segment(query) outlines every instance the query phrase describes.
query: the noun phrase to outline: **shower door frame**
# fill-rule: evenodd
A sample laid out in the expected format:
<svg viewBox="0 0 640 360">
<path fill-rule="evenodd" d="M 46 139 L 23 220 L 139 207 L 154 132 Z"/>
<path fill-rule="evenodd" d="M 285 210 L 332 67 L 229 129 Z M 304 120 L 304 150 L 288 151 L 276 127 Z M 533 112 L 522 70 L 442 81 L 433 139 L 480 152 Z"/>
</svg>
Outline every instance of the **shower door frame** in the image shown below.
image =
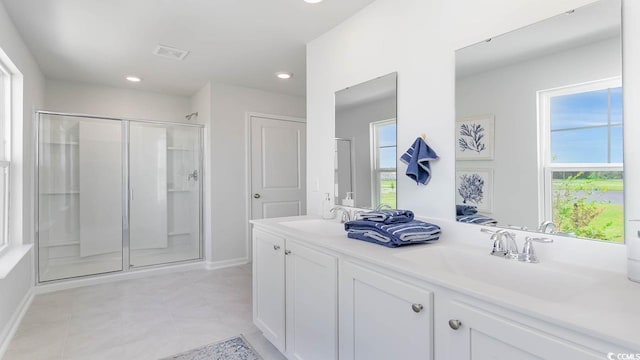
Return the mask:
<svg viewBox="0 0 640 360">
<path fill-rule="evenodd" d="M 89 278 L 102 277 L 111 274 L 125 273 L 156 268 L 161 268 L 173 265 L 202 262 L 204 258 L 204 195 L 205 183 L 204 154 L 204 124 L 190 124 L 175 122 L 94 115 L 87 114 L 37 110 L 34 114 L 34 140 L 35 153 L 34 180 L 34 259 L 36 273 L 35 278 L 35 286 Z M 52 280 L 40 281 L 40 259 L 39 255 L 40 239 L 39 225 L 40 221 L 39 211 L 40 207 L 39 171 L 40 167 L 40 119 L 41 115 L 49 115 L 81 118 L 98 121 L 104 120 L 109 121 L 120 121 L 122 129 L 121 139 L 122 163 L 122 269 L 94 274 L 81 275 Z M 130 163 L 130 142 L 129 131 L 131 123 L 150 124 L 199 128 L 199 157 L 198 161 L 199 171 L 198 197 L 199 224 L 198 235 L 199 257 L 195 259 L 182 260 L 157 264 L 132 267 L 130 263 Z"/>
</svg>

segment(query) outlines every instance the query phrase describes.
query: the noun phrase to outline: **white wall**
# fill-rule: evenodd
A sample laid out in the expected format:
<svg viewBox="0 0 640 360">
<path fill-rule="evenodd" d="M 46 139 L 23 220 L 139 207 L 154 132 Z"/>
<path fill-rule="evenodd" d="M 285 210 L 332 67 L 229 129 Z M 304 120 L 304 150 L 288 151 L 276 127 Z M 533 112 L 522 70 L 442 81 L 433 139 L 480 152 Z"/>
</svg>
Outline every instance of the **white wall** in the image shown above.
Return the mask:
<svg viewBox="0 0 640 360">
<path fill-rule="evenodd" d="M 45 105 L 43 110 L 105 116 L 139 119 L 178 122 L 187 122 L 185 115 L 189 114 L 191 109 L 191 99 L 187 97 L 137 90 L 133 88 L 125 88 L 124 79 L 122 88 L 94 85 L 75 82 L 47 79 L 45 85 Z"/>
<path fill-rule="evenodd" d="M 43 101 L 43 89 L 44 79 L 37 64 L 7 14 L 4 5 L 0 1 L 0 47 L 7 55 L 22 74 L 23 93 L 14 100 L 22 104 L 18 109 L 18 116 L 13 119 L 12 140 L 12 157 L 11 178 L 12 194 L 10 206 L 10 240 L 14 245 L 21 243 L 29 244 L 33 242 L 34 229 L 33 224 L 33 135 L 32 118 L 33 110 L 41 106 Z M 0 358 L 2 354 L 2 345 L 8 330 L 9 322 L 16 312 L 21 302 L 27 294 L 33 283 L 33 255 L 30 251 L 4 279 L 0 279 Z"/>
<path fill-rule="evenodd" d="M 395 118 L 396 112 L 396 98 L 392 97 L 362 104 L 336 112 L 336 137 L 345 138 L 352 138 L 354 142 L 355 155 L 355 167 L 354 172 L 355 182 L 355 206 L 364 208 L 369 207 L 374 207 L 378 204 L 372 204 L 371 154 L 370 135 L 370 123 L 378 121 L 387 120 Z M 339 198 L 343 200 L 347 194 L 341 193 Z"/>
<path fill-rule="evenodd" d="M 305 98 L 290 96 L 242 87 L 219 84 L 211 84 L 211 166 L 212 172 L 210 176 L 212 201 L 211 230 L 213 245 L 207 258 L 216 261 L 247 259 L 248 254 L 247 201 L 248 197 L 246 177 L 247 171 L 247 149 L 246 116 L 247 112 L 252 112 L 305 118 Z M 333 160 L 332 145 L 328 149 Z M 310 164 L 308 168 L 315 166 Z"/>
<path fill-rule="evenodd" d="M 334 91 L 395 71 L 398 71 L 398 144 L 400 153 L 411 144 L 412 140 L 424 132 L 430 145 L 440 156 L 440 160 L 432 162 L 432 179 L 428 186 L 418 187 L 405 176 L 398 175 L 398 206 L 433 218 L 454 219 L 455 162 L 454 133 L 455 110 L 454 97 L 455 70 L 454 50 L 593 2 L 589 0 L 563 0 L 542 2 L 533 0 L 489 0 L 480 2 L 471 0 L 378 0 L 329 32 L 308 44 L 307 51 L 308 135 L 308 163 L 315 165 L 308 168 L 308 213 L 321 214 L 322 192 L 333 192 L 333 167 L 332 140 L 334 132 Z M 632 121 L 640 115 L 640 105 L 635 99 L 640 98 L 640 1 L 624 1 L 624 54 L 623 61 L 625 72 L 625 175 L 627 181 L 640 182 L 640 160 L 640 150 L 632 148 L 633 139 L 640 135 L 640 122 Z M 628 200 L 640 198 L 640 187 L 629 187 L 625 194 L 627 219 L 640 217 L 640 202 Z M 407 169 L 400 163 L 399 174 Z M 562 242 L 573 242 L 571 238 L 562 238 Z M 599 249 L 598 256 L 606 256 Z"/>
<path fill-rule="evenodd" d="M 456 80 L 456 118 L 460 118 L 491 113 L 495 115 L 495 159 L 491 161 L 457 161 L 456 167 L 461 169 L 476 168 L 487 168 L 494 170 L 493 216 L 502 224 L 525 226 L 534 230 L 540 222 L 538 218 L 538 151 L 537 147 L 538 135 L 536 91 L 608 78 L 621 75 L 620 48 L 620 38 L 613 38 L 577 48 L 497 69 L 472 75 Z"/>
</svg>

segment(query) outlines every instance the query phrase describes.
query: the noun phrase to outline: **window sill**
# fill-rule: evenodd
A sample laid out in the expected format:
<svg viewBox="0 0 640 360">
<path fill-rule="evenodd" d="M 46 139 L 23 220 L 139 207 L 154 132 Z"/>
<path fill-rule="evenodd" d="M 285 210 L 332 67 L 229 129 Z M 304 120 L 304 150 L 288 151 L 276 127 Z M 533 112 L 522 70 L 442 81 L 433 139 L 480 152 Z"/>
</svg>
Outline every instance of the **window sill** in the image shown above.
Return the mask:
<svg viewBox="0 0 640 360">
<path fill-rule="evenodd" d="M 6 249 L 0 254 L 0 280 L 6 278 L 16 266 L 30 251 L 33 246 L 33 244 L 10 246 Z"/>
</svg>

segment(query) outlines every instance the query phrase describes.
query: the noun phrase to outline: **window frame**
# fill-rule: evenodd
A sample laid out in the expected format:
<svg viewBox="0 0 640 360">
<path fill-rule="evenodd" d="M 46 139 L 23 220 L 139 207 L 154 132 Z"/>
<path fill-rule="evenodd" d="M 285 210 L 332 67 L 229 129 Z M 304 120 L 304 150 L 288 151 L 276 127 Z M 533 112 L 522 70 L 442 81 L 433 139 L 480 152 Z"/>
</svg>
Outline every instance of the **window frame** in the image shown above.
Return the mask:
<svg viewBox="0 0 640 360">
<path fill-rule="evenodd" d="M 11 125 L 13 118 L 13 78 L 14 74 L 9 70 L 10 67 L 6 65 L 2 58 L 0 58 L 0 85 L 2 89 L 0 93 L 0 100 L 2 104 L 0 116 L 0 147 L 2 147 L 0 154 L 0 176 L 4 177 L 3 185 L 0 189 L 4 198 L 0 204 L 3 208 L 1 213 L 3 218 L 0 221 L 0 254 L 5 253 L 11 244 L 9 237 L 9 215 L 11 195 L 10 187 L 11 177 Z"/>
<path fill-rule="evenodd" d="M 551 157 L 551 98 L 558 96 L 568 95 L 614 88 L 622 87 L 622 76 L 615 77 L 575 84 L 560 87 L 537 91 L 538 112 L 537 116 L 539 133 L 538 163 L 539 181 L 538 197 L 539 223 L 545 220 L 553 218 L 553 186 L 552 182 L 553 172 L 566 171 L 624 171 L 624 163 L 553 163 Z M 609 113 L 609 122 L 605 125 L 580 127 L 573 130 L 582 129 L 618 126 L 611 123 Z M 621 124 L 624 130 L 624 113 Z M 608 146 L 610 147 L 611 140 L 609 137 Z"/>
<path fill-rule="evenodd" d="M 384 148 L 396 147 L 396 156 L 397 154 L 397 118 L 392 118 L 383 120 L 370 122 L 371 166 L 370 165 L 371 173 L 371 191 L 372 207 L 377 207 L 381 202 L 381 185 L 380 176 L 384 173 L 396 173 L 396 179 L 397 181 L 397 155 L 396 157 L 396 167 L 390 168 L 382 168 L 379 166 L 380 160 L 379 149 L 382 148 L 379 144 L 378 128 L 392 124 L 396 125 L 396 144 L 393 146 L 384 146 Z"/>
</svg>

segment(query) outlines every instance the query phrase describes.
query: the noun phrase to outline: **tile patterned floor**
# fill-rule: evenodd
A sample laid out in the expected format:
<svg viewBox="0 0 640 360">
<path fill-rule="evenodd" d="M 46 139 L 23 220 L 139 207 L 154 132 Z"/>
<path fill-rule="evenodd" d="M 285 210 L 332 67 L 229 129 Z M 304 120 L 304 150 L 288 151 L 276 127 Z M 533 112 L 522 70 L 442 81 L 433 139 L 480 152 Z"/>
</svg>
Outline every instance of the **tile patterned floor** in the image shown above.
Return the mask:
<svg viewBox="0 0 640 360">
<path fill-rule="evenodd" d="M 242 266 L 214 271 L 202 270 L 189 271 L 61 291 L 35 297 L 8 349 L 2 360 L 80 360 L 117 359 L 154 360 L 228 338 L 243 333 L 252 346 L 267 360 L 280 360 L 285 359 L 261 334 L 252 323 L 251 294 L 251 266 Z"/>
</svg>

